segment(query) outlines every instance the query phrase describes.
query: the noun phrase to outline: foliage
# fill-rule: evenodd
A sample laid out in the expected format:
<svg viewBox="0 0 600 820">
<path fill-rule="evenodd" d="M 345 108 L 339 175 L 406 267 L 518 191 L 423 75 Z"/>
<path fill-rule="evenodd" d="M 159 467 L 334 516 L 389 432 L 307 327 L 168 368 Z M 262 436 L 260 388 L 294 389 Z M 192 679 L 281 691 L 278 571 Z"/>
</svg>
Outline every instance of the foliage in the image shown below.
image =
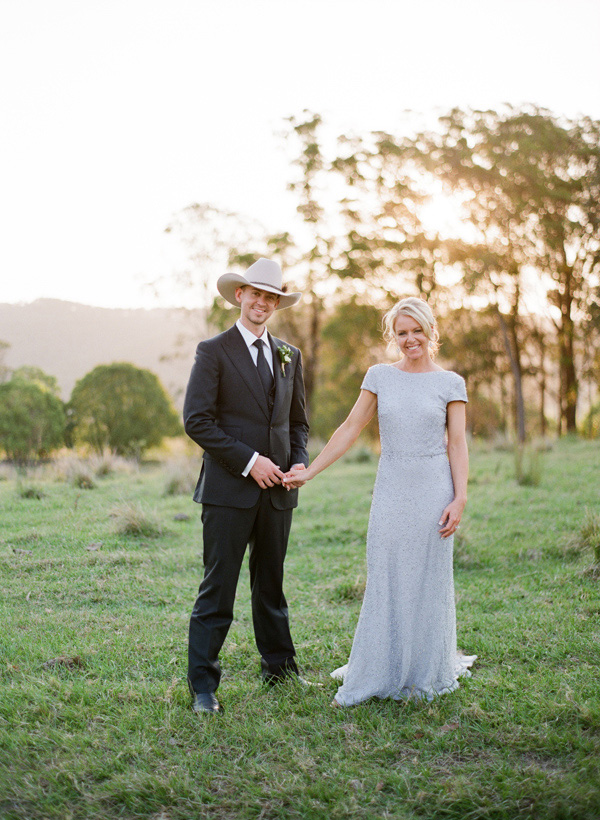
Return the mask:
<svg viewBox="0 0 600 820">
<path fill-rule="evenodd" d="M 18 383 L 29 383 L 37 385 L 40 389 L 47 391 L 56 397 L 60 397 L 60 389 L 57 378 L 47 373 L 40 368 L 35 366 L 21 366 L 13 371 L 11 375 L 11 381 Z"/>
<path fill-rule="evenodd" d="M 76 441 L 89 444 L 96 453 L 100 454 L 107 448 L 117 455 L 137 457 L 150 447 L 159 445 L 165 436 L 178 435 L 181 431 L 181 425 L 169 399 L 157 376 L 150 371 L 138 368 L 128 362 L 98 366 L 76 383 L 72 393 L 69 405 Z"/>
<path fill-rule="evenodd" d="M 214 278 L 225 269 L 227 252 L 230 264 L 245 269 L 261 254 L 279 260 L 288 286 L 303 290 L 303 301 L 294 310 L 278 312 L 271 329 L 302 349 L 310 420 L 324 436 L 347 411 L 359 374 L 350 372 L 352 357 L 362 369 L 368 356 L 350 342 L 335 362 L 336 339 L 327 340 L 327 327 L 362 304 L 381 314 L 395 299 L 416 293 L 429 300 L 442 326 L 441 360 L 465 375 L 473 401 L 493 409 L 493 418 L 480 417 L 477 427 L 488 432 L 494 424 L 513 433 L 521 445 L 534 434 L 546 435 L 550 425 L 560 433 L 575 431 L 578 396 L 586 384 L 588 404 L 597 401 L 600 362 L 600 123 L 583 116 L 570 120 L 538 107 L 526 105 L 493 111 L 451 110 L 440 117 L 435 129 L 418 131 L 409 112 L 402 134 L 378 132 L 340 136 L 335 147 L 323 137 L 325 125 L 320 114 L 306 110 L 286 121 L 285 140 L 293 169 L 288 187 L 294 194 L 303 225 L 297 236 L 286 232 L 270 236 L 244 229 L 239 242 L 227 227 L 234 215 L 197 205 L 180 215 L 186 226 L 185 245 L 201 249 L 188 255 L 194 290 L 210 268 L 211 281 L 203 295 L 207 306 L 214 297 Z M 427 210 L 444 193 L 456 212 L 452 225 L 428 223 Z M 233 316 L 217 297 L 208 316 L 213 330 L 231 323 Z M 555 406 L 557 419 L 548 425 Z"/>
<path fill-rule="evenodd" d="M 419 164 L 445 182 L 452 191 L 462 191 L 464 212 L 476 236 L 447 243 L 448 261 L 459 263 L 465 272 L 465 283 L 473 292 L 483 293 L 496 307 L 514 380 L 522 442 L 524 427 L 521 381 L 523 374 L 521 351 L 532 316 L 525 316 L 521 304 L 528 270 L 534 269 L 547 291 L 546 297 L 556 335 L 560 384 L 560 419 L 562 431 L 575 431 L 579 380 L 575 353 L 577 329 L 584 315 L 579 308 L 586 303 L 600 271 L 599 239 L 600 219 L 600 123 L 584 117 L 568 121 L 536 106 L 508 107 L 498 112 L 454 109 L 439 119 L 437 132 L 417 135 L 414 145 Z"/>
<path fill-rule="evenodd" d="M 581 425 L 581 433 L 586 437 L 592 439 L 596 439 L 600 438 L 600 402 L 591 407 Z"/>
<path fill-rule="evenodd" d="M 316 394 L 316 411 L 311 418 L 311 434 L 326 439 L 344 420 L 357 399 L 367 369 L 378 361 L 384 351 L 381 328 L 381 312 L 375 307 L 352 298 L 339 304 L 324 321 L 321 343 L 321 373 L 319 389 Z M 375 440 L 377 436 L 377 426 L 374 422 L 366 430 L 367 437 Z"/>
<path fill-rule="evenodd" d="M 63 445 L 66 420 L 63 404 L 52 392 L 36 383 L 17 378 L 0 385 L 0 446 L 10 460 L 19 463 L 26 463 L 35 458 L 41 458 Z"/>
<path fill-rule="evenodd" d="M 9 349 L 11 345 L 7 342 L 3 340 L 0 340 L 0 384 L 8 380 L 10 375 L 10 368 L 5 364 L 5 360 L 6 354 Z"/>
</svg>

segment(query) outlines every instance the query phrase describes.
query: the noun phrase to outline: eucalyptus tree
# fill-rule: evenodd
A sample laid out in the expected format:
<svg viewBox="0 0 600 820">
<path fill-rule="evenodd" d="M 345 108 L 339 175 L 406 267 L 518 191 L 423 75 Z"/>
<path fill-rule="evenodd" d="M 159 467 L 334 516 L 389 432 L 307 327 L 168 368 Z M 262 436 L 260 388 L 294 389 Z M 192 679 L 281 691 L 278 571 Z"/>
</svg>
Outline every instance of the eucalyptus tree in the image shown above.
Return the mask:
<svg viewBox="0 0 600 820">
<path fill-rule="evenodd" d="M 556 334 L 559 376 L 559 430 L 575 431 L 579 376 L 576 345 L 578 327 L 584 319 L 583 306 L 600 273 L 600 123 L 584 117 L 572 121 L 531 105 L 520 109 L 508 107 L 502 111 L 463 111 L 456 108 L 440 119 L 438 131 L 420 134 L 415 141 L 415 156 L 421 167 L 443 180 L 452 191 L 462 191 L 466 216 L 476 232 L 475 241 L 463 242 L 461 262 L 470 275 L 473 289 L 494 295 L 501 332 L 505 338 L 518 395 L 522 374 L 521 349 L 523 337 L 531 331 L 531 324 L 521 303 L 528 275 L 534 275 L 543 286 L 550 309 L 548 313 Z"/>
</svg>

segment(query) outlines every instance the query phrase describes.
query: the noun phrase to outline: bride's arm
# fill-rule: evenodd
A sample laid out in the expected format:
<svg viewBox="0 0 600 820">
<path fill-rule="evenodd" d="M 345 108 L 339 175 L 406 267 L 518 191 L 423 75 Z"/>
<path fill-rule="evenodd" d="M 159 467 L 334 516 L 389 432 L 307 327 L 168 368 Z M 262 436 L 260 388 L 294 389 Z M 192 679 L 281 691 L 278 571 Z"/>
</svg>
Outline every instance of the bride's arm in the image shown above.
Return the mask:
<svg viewBox="0 0 600 820">
<path fill-rule="evenodd" d="M 448 454 L 454 489 L 454 499 L 443 511 L 440 521 L 442 537 L 447 537 L 454 533 L 460 522 L 467 499 L 467 491 L 468 469 L 469 464 L 466 437 L 466 418 L 465 403 L 461 401 L 451 401 L 447 407 Z"/>
<path fill-rule="evenodd" d="M 336 430 L 327 444 L 310 466 L 302 470 L 291 469 L 283 481 L 288 488 L 299 487 L 329 466 L 342 456 L 354 443 L 362 430 L 374 415 L 377 407 L 377 396 L 372 392 L 362 389 L 356 402 L 345 421 Z"/>
</svg>

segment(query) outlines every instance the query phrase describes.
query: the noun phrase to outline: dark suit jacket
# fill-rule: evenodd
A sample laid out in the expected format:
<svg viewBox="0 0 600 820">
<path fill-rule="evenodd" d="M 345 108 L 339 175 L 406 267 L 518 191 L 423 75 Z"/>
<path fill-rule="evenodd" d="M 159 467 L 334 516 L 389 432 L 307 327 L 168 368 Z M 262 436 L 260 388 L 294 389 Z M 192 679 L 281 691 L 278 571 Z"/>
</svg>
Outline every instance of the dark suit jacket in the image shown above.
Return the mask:
<svg viewBox="0 0 600 820">
<path fill-rule="evenodd" d="M 242 472 L 255 452 L 268 457 L 285 472 L 295 463 L 308 464 L 307 444 L 308 432 L 300 351 L 290 345 L 293 360 L 285 366 L 285 377 L 282 373 L 277 347 L 286 343 L 271 336 L 275 389 L 272 412 L 270 412 L 257 369 L 238 328 L 234 326 L 223 333 L 199 343 L 184 402 L 184 424 L 186 433 L 204 449 L 202 469 L 194 496 L 196 502 L 246 509 L 257 503 L 261 489 L 251 476 L 243 477 Z M 278 509 L 289 509 L 297 506 L 297 490 L 286 491 L 280 484 L 269 489 L 272 504 Z"/>
</svg>

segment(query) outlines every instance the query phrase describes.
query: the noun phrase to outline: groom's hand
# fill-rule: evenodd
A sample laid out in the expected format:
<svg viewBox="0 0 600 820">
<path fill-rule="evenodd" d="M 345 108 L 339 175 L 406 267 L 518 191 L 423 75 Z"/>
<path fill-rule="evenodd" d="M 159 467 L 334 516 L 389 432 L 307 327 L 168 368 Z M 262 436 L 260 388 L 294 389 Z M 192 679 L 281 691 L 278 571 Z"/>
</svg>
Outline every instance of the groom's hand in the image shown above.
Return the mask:
<svg viewBox="0 0 600 820">
<path fill-rule="evenodd" d="M 255 480 L 262 489 L 264 489 L 281 483 L 284 477 L 284 472 L 267 457 L 259 455 L 250 471 L 249 475 Z"/>
</svg>

